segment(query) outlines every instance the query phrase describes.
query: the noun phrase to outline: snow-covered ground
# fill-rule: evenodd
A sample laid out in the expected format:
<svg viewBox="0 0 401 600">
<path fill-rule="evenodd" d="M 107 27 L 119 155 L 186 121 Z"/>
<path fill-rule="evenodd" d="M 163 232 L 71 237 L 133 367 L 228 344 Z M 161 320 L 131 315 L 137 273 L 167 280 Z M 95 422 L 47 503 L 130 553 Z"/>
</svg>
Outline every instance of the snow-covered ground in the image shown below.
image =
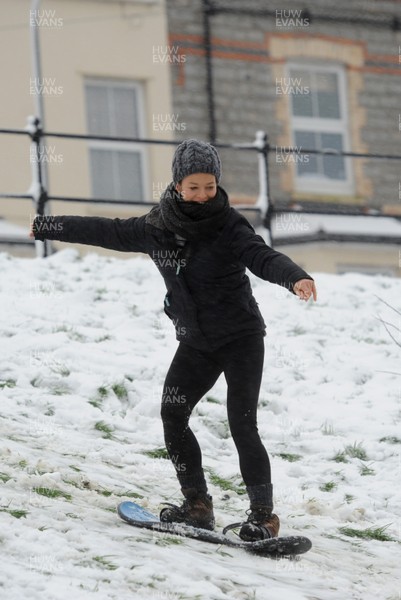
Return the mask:
<svg viewBox="0 0 401 600">
<path fill-rule="evenodd" d="M 0 597 L 5 600 L 129 599 L 178 600 L 190 599 L 297 600 L 400 600 L 401 432 L 401 381 L 400 350 L 379 319 L 383 319 L 396 339 L 401 318 L 389 305 L 401 309 L 401 281 L 380 276 L 314 274 L 319 301 L 304 303 L 284 289 L 251 276 L 252 285 L 268 327 L 265 364 L 259 414 L 259 428 L 272 462 L 276 510 L 282 520 L 281 534 L 305 534 L 313 540 L 313 549 L 298 560 L 274 560 L 194 541 L 137 530 L 122 522 L 114 512 L 119 501 L 135 497 L 151 511 L 158 511 L 162 501 L 180 501 L 179 487 L 170 461 L 151 455 L 164 446 L 159 408 L 163 380 L 177 345 L 172 325 L 162 311 L 164 284 L 153 263 L 144 256 L 125 259 L 99 257 L 95 252 L 82 258 L 74 249 L 68 248 L 47 259 L 19 259 L 0 253 L 0 320 L 1 342 L 0 383 L 0 521 Z M 238 469 L 237 455 L 227 429 L 225 405 L 225 381 L 223 375 L 197 408 L 191 422 L 202 446 L 207 476 L 214 501 L 218 527 L 242 519 L 248 506 Z M 373 540 L 381 533 L 393 541 Z M 365 532 L 365 538 L 350 536 L 354 532 Z"/>
</svg>

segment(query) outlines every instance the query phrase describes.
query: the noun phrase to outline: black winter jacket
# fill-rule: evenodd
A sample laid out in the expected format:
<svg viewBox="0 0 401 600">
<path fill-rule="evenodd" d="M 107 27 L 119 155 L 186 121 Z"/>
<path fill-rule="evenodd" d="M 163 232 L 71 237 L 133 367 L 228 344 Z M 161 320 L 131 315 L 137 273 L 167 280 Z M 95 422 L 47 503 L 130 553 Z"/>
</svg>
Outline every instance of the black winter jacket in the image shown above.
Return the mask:
<svg viewBox="0 0 401 600">
<path fill-rule="evenodd" d="M 201 350 L 213 350 L 233 340 L 252 333 L 261 332 L 265 335 L 266 326 L 252 291 L 246 268 L 262 279 L 285 287 L 294 294 L 293 285 L 300 279 L 313 279 L 287 256 L 269 247 L 248 222 L 237 210 L 231 207 L 229 218 L 214 240 L 190 241 L 181 247 L 173 232 L 157 227 L 146 222 L 146 215 L 127 219 L 77 216 L 36 217 L 33 228 L 37 240 L 49 239 L 98 246 L 119 251 L 146 253 L 152 259 L 164 279 L 167 290 L 164 301 L 164 310 L 175 326 L 177 340 Z"/>
</svg>

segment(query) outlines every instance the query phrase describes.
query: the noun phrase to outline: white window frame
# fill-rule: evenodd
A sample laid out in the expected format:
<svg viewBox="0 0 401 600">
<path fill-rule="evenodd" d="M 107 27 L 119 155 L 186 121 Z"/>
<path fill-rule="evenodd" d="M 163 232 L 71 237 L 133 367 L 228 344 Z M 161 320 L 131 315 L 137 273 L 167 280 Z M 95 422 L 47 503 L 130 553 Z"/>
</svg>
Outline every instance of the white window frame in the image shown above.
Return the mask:
<svg viewBox="0 0 401 600">
<path fill-rule="evenodd" d="M 94 140 L 88 140 L 89 160 L 91 160 L 90 155 L 90 150 L 104 150 L 128 152 L 136 152 L 140 154 L 142 167 L 141 178 L 141 183 L 144 197 L 141 201 L 146 201 L 149 196 L 149 188 L 148 184 L 149 178 L 149 172 L 148 155 L 144 144 L 129 142 L 106 141 Z M 84 77 L 84 83 L 85 103 L 86 101 L 86 86 L 89 84 L 101 84 L 110 88 L 115 87 L 134 89 L 136 93 L 138 105 L 138 138 L 146 138 L 145 123 L 146 119 L 145 114 L 145 107 L 143 86 L 139 82 L 131 80 L 123 80 L 98 77 Z M 90 173 L 91 196 L 94 197 L 93 184 L 92 178 Z M 114 204 L 118 200 L 111 200 L 109 204 Z M 89 107 L 86 104 L 85 113 Z M 118 198 L 121 200 L 126 200 L 126 198 Z M 113 116 L 113 110 L 109 112 Z M 87 124 L 87 132 L 88 130 L 88 122 Z"/>
<path fill-rule="evenodd" d="M 292 97 L 290 101 L 291 137 L 291 144 L 295 147 L 295 130 L 342 134 L 344 152 L 350 151 L 350 146 L 347 97 L 346 90 L 346 79 L 344 69 L 338 65 L 319 64 L 308 62 L 289 61 L 285 67 L 286 78 L 290 78 L 292 69 L 299 69 L 323 73 L 337 73 L 340 113 L 341 119 L 335 119 L 297 116 L 293 114 Z M 346 179 L 341 181 L 324 177 L 298 177 L 296 166 L 294 170 L 295 184 L 296 191 L 303 192 L 350 195 L 354 193 L 354 180 L 351 162 L 351 158 L 344 157 Z"/>
</svg>

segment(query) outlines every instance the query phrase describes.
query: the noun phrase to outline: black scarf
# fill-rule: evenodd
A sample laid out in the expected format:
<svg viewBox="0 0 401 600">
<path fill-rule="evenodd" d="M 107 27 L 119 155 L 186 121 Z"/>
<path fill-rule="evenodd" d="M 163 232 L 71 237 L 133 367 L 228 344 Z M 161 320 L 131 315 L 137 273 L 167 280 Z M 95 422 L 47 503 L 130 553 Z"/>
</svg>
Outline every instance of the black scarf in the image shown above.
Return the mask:
<svg viewBox="0 0 401 600">
<path fill-rule="evenodd" d="M 215 237 L 219 229 L 224 225 L 228 218 L 230 211 L 230 207 L 228 197 L 224 189 L 218 186 L 216 194 L 213 198 L 203 203 L 183 200 L 181 195 L 176 191 L 174 183 L 171 183 L 163 193 L 160 199 L 159 205 L 153 208 L 146 216 L 146 222 L 162 229 L 166 229 L 187 240 L 196 240 Z"/>
</svg>

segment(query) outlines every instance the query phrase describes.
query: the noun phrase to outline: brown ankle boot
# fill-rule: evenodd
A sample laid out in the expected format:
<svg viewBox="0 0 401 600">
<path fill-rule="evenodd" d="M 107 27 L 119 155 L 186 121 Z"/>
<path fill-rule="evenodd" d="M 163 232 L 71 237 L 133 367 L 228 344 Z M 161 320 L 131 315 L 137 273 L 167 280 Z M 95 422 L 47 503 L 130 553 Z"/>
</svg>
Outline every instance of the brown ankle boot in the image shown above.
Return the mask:
<svg viewBox="0 0 401 600">
<path fill-rule="evenodd" d="M 213 530 L 215 522 L 213 508 L 212 497 L 203 491 L 199 491 L 195 488 L 181 489 L 185 499 L 181 507 L 173 504 L 165 503 L 168 507 L 161 510 L 159 519 L 163 522 L 169 522 L 184 523 L 191 526 L 204 529 Z"/>
<path fill-rule="evenodd" d="M 250 508 L 247 522 L 243 524 L 239 533 L 240 538 L 244 541 L 256 541 L 270 538 L 277 537 L 279 532 L 280 526 L 279 518 L 276 514 L 272 513 L 269 507 L 255 505 Z"/>
</svg>

